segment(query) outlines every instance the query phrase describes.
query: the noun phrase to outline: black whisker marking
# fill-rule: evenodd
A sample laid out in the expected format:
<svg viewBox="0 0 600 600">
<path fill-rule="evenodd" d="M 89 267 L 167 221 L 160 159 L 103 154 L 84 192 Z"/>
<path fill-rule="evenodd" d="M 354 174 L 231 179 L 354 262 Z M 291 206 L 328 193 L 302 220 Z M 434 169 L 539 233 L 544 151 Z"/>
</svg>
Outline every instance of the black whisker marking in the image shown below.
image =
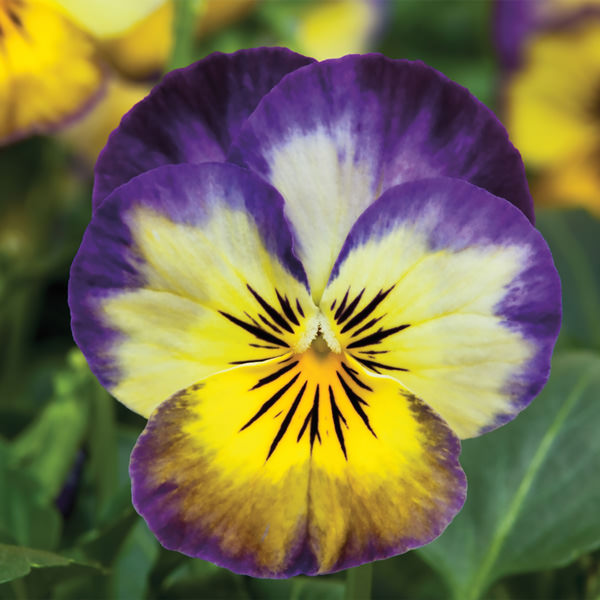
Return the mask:
<svg viewBox="0 0 600 600">
<path fill-rule="evenodd" d="M 307 381 L 305 381 L 298 393 L 292 405 L 284 419 L 269 450 L 266 460 L 268 460 L 276 448 L 288 428 L 303 395 L 307 385 Z"/>
<path fill-rule="evenodd" d="M 248 427 L 269 410 L 289 389 L 296 381 L 301 373 L 297 373 L 294 377 L 283 386 L 265 402 L 257 412 L 240 430 L 240 432 L 244 430 Z M 281 412 L 274 416 L 278 416 Z"/>
<path fill-rule="evenodd" d="M 236 365 L 246 364 L 251 363 L 258 363 L 267 361 L 282 355 L 279 355 L 270 357 L 262 358 L 257 358 L 246 360 L 234 361 L 230 361 L 229 364 Z"/>
<path fill-rule="evenodd" d="M 249 346 L 257 348 L 268 349 L 279 349 L 279 347 L 278 346 L 266 345 L 261 344 L 249 343 Z"/>
<path fill-rule="evenodd" d="M 380 290 L 372 300 L 360 311 L 342 328 L 341 333 L 344 333 L 353 328 L 360 323 L 370 315 L 381 302 L 385 299 L 395 286 L 393 285 L 385 291 Z"/>
<path fill-rule="evenodd" d="M 339 372 L 335 371 L 350 402 L 357 413 L 363 421 L 371 433 L 377 438 L 377 437 L 370 424 L 368 417 L 360 404 L 369 405 L 361 397 L 357 395 L 347 383 Z"/>
<path fill-rule="evenodd" d="M 332 303 L 330 307 L 330 310 L 333 310 L 335 307 L 337 302 L 337 298 L 335 298 Z"/>
<path fill-rule="evenodd" d="M 355 337 L 366 330 L 372 327 L 373 326 L 385 316 L 385 314 L 375 318 L 374 318 L 369 321 L 364 325 L 354 332 L 352 333 L 351 337 Z"/>
<path fill-rule="evenodd" d="M 244 311 L 244 313 L 256 326 L 261 327 L 261 325 L 246 311 Z"/>
<path fill-rule="evenodd" d="M 408 372 L 410 369 L 400 367 L 396 367 L 391 365 L 386 365 L 386 364 L 352 355 L 355 359 L 366 367 L 371 369 L 377 373 L 380 373 L 380 369 Z"/>
<path fill-rule="evenodd" d="M 348 349 L 367 346 L 380 343 L 384 339 L 396 333 L 405 329 L 411 325 L 408 324 L 404 324 L 399 326 L 387 329 L 380 328 L 375 332 L 351 343 L 347 347 Z"/>
<path fill-rule="evenodd" d="M 299 325 L 299 322 L 293 310 L 287 297 L 282 297 L 276 288 L 276 294 L 279 302 L 285 315 L 288 319 L 290 321 L 295 325 Z"/>
<path fill-rule="evenodd" d="M 296 299 L 296 307 L 301 317 L 304 317 L 305 315 L 303 311 L 302 307 L 298 299 Z"/>
<path fill-rule="evenodd" d="M 369 391 L 373 391 L 373 389 L 358 378 L 356 370 L 350 367 L 343 362 L 341 364 L 342 367 L 354 382 L 362 388 Z"/>
<path fill-rule="evenodd" d="M 374 350 L 359 350 L 358 353 L 362 354 L 375 355 L 389 353 L 389 350 L 382 350 L 378 351 Z"/>
<path fill-rule="evenodd" d="M 298 364 L 297 360 L 289 364 L 288 364 L 277 371 L 267 376 L 260 379 L 250 390 L 251 391 L 274 381 L 289 371 Z"/>
<path fill-rule="evenodd" d="M 257 338 L 281 347 L 289 347 L 287 343 L 271 334 L 260 327 L 245 322 L 223 311 L 219 311 L 220 314 L 236 325 L 252 334 Z"/>
<path fill-rule="evenodd" d="M 278 333 L 282 333 L 282 331 L 272 323 L 263 315 L 259 313 L 259 317 L 263 322 L 265 324 Z"/>
<path fill-rule="evenodd" d="M 319 386 L 317 383 L 313 404 L 306 417 L 297 438 L 297 442 L 299 442 L 305 431 L 309 422 L 310 422 L 310 440 L 311 454 L 315 439 L 318 439 L 321 444 L 321 438 L 318 427 L 319 407 Z"/>
<path fill-rule="evenodd" d="M 362 297 L 365 291 L 364 287 L 360 292 L 348 306 L 340 316 L 337 320 L 337 324 L 341 324 L 349 318 L 352 314 L 356 308 Z"/>
<path fill-rule="evenodd" d="M 274 308 L 270 304 L 264 300 L 261 295 L 256 292 L 248 283 L 247 288 L 275 323 L 283 329 L 293 334 L 293 329 L 282 315 Z"/>
<path fill-rule="evenodd" d="M 333 421 L 336 434 L 338 441 L 347 461 L 347 454 L 343 432 L 341 426 L 340 421 L 341 419 L 347 428 L 347 423 L 343 415 L 337 406 L 331 386 L 329 386 L 329 394 Z"/>
<path fill-rule="evenodd" d="M 336 311 L 335 315 L 335 319 L 337 320 L 344 310 L 347 302 L 350 289 L 351 288 L 348 288 L 341 302 Z"/>
</svg>

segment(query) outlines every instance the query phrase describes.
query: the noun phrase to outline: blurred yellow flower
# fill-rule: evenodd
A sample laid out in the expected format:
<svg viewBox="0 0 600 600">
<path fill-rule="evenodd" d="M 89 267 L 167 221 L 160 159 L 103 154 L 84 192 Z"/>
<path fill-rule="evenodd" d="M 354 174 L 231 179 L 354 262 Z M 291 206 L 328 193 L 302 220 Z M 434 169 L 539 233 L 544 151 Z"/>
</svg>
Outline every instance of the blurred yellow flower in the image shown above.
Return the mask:
<svg viewBox="0 0 600 600">
<path fill-rule="evenodd" d="M 0 143 L 5 143 L 26 135 L 50 130 L 89 105 L 100 90 L 103 76 L 94 44 L 87 34 L 75 25 L 56 3 L 46 0 L 0 0 Z"/>
<path fill-rule="evenodd" d="M 515 145 L 519 148 L 527 165 L 537 176 L 534 182 L 534 198 L 543 203 L 564 203 L 584 205 L 600 216 L 600 18 L 585 18 L 572 27 L 540 33 L 530 37 L 525 47 L 523 66 L 509 78 L 505 92 L 505 122 Z"/>
<path fill-rule="evenodd" d="M 382 2 L 373 0 L 328 0 L 330 1 L 312 3 L 298 23 L 294 50 L 320 60 L 339 57 L 352 53 L 361 53 L 367 50 L 373 36 L 379 25 L 382 8 Z"/>
</svg>

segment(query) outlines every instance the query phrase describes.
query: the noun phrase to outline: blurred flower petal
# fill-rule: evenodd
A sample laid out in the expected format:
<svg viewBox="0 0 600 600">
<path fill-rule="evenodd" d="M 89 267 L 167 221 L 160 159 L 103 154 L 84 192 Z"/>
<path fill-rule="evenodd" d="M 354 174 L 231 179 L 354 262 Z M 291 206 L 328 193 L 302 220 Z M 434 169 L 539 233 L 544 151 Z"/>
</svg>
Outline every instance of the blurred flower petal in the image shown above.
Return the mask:
<svg viewBox="0 0 600 600">
<path fill-rule="evenodd" d="M 6 0 L 0 7 L 0 144 L 31 134 L 46 132 L 55 128 L 82 111 L 98 98 L 102 86 L 103 72 L 97 61 L 96 50 L 92 40 L 68 19 L 57 6 L 43 0 Z"/>
</svg>

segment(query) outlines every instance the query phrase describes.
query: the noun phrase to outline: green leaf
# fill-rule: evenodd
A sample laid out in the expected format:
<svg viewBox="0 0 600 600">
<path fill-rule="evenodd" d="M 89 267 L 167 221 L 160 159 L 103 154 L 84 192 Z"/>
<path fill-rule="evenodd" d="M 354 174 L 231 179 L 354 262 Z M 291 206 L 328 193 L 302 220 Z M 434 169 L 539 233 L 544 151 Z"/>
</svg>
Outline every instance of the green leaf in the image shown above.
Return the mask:
<svg viewBox="0 0 600 600">
<path fill-rule="evenodd" d="M 112 568 L 110 588 L 110 597 L 116 600 L 128 600 L 147 597 L 148 577 L 159 553 L 159 544 L 144 522 L 140 519 L 136 524 L 125 542 Z"/>
<path fill-rule="evenodd" d="M 480 597 L 493 582 L 505 575 L 544 569 L 567 564 L 578 556 L 600 545 L 600 435 L 600 356 L 591 353 L 573 352 L 556 356 L 549 382 L 538 398 L 516 420 L 496 431 L 477 439 L 465 441 L 461 460 L 469 482 L 467 501 L 463 509 L 440 538 L 419 551 L 432 567 L 443 575 L 456 598 L 471 599 Z"/>
<path fill-rule="evenodd" d="M 34 568 L 57 567 L 67 567 L 73 565 L 78 565 L 89 568 L 95 568 L 94 565 L 87 563 L 78 563 L 72 559 L 61 555 L 37 549 L 20 546 L 0 544 L 0 584 L 27 575 Z"/>
<path fill-rule="evenodd" d="M 93 381 L 82 355 L 77 351 L 72 351 L 68 356 L 69 365 L 54 377 L 54 396 L 38 417 L 12 444 L 10 448 L 12 467 L 23 469 L 39 484 L 38 492 L 42 501 L 51 502 L 58 496 L 68 476 L 85 436 L 89 419 L 89 399 Z"/>
<path fill-rule="evenodd" d="M 12 467 L 9 445 L 0 444 L 0 503 L 0 534 L 2 538 L 23 546 L 31 546 L 47 550 L 54 549 L 58 543 L 62 523 L 60 515 L 53 505 L 45 503 L 40 498 L 38 483 L 26 473 Z"/>
<path fill-rule="evenodd" d="M 563 324 L 559 342 L 563 345 L 600 349 L 600 252 L 598 252 L 598 241 L 600 237 L 600 221 L 583 210 L 547 210 L 537 211 L 537 226 L 548 243 L 561 278 L 563 293 Z"/>
</svg>

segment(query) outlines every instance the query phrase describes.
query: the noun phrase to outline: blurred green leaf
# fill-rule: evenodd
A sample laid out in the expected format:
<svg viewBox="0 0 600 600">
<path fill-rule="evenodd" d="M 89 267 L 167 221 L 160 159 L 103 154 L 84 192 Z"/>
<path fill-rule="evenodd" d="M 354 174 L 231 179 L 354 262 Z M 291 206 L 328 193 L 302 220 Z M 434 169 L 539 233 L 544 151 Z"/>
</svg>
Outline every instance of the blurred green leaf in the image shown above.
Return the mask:
<svg viewBox="0 0 600 600">
<path fill-rule="evenodd" d="M 504 575 L 544 569 L 566 564 L 581 554 L 600 545 L 600 435 L 600 357 L 592 353 L 574 352 L 555 357 L 551 378 L 540 396 L 515 421 L 496 431 L 477 439 L 465 441 L 461 460 L 469 482 L 469 490 L 465 506 L 441 537 L 418 552 L 444 576 L 456 599 L 479 598 L 494 581 Z"/>
<path fill-rule="evenodd" d="M 550 246 L 556 266 L 561 277 L 563 296 L 563 324 L 559 342 L 563 345 L 600 349 L 600 254 L 598 247 L 600 236 L 600 221 L 583 210 L 546 210 L 537 210 L 537 226 Z"/>
<path fill-rule="evenodd" d="M 25 576 L 30 572 L 32 568 L 57 567 L 66 567 L 72 565 L 77 565 L 77 562 L 70 558 L 42 550 L 19 546 L 0 544 L 0 583 L 6 582 L 16 578 Z M 86 568 L 94 568 L 94 565 L 85 563 L 80 565 Z"/>
<path fill-rule="evenodd" d="M 6 444 L 0 444 L 0 480 L 2 484 L 0 488 L 0 538 L 22 545 L 49 550 L 56 548 L 60 536 L 61 524 L 60 515 L 53 505 L 43 502 L 40 498 L 39 485 L 28 474 L 12 467 L 11 462 L 10 447 Z"/>
<path fill-rule="evenodd" d="M 110 597 L 116 600 L 129 600 L 147 597 L 148 577 L 159 553 L 159 546 L 157 540 L 147 527 L 144 521 L 139 519 L 127 538 L 112 568 L 110 588 Z"/>
</svg>

